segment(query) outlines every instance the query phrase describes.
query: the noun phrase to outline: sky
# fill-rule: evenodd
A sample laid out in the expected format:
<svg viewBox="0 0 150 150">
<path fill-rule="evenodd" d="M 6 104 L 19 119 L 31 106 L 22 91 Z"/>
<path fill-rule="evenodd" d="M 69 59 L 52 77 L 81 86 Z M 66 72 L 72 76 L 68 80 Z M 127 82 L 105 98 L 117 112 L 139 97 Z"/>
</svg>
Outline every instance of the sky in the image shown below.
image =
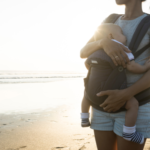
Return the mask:
<svg viewBox="0 0 150 150">
<path fill-rule="evenodd" d="M 16 70 L 23 71 L 27 70 L 36 71 L 66 71 L 83 72 L 86 70 L 84 66 L 84 61 L 86 60 L 80 58 L 80 51 L 93 34 L 102 21 L 111 13 L 124 13 L 124 6 L 118 6 L 115 4 L 115 0 L 1 0 L 0 3 L 0 70 Z M 144 12 L 150 13 L 149 7 L 150 5 L 150 0 L 146 0 L 148 1 L 143 3 L 143 8 Z"/>
</svg>

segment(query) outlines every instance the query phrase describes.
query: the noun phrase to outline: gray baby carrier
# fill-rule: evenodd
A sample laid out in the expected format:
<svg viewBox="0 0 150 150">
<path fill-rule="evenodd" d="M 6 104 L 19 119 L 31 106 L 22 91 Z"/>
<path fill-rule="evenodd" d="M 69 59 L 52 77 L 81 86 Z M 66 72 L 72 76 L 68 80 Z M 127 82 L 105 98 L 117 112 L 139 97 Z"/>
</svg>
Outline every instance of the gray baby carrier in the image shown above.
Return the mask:
<svg viewBox="0 0 150 150">
<path fill-rule="evenodd" d="M 109 56 L 102 50 L 98 50 L 92 54 L 88 57 L 85 63 L 87 63 L 90 67 L 87 76 L 84 80 L 85 90 L 84 96 L 90 103 L 93 107 L 99 110 L 104 111 L 99 105 L 103 103 L 106 99 L 108 96 L 97 97 L 96 94 L 102 91 L 119 89 L 123 89 L 127 88 L 127 82 L 125 70 L 122 66 L 115 66 L 113 62 Z M 148 48 L 150 47 L 150 42 L 149 44 L 145 46 L 137 52 L 136 51 L 139 45 L 150 26 L 150 15 L 149 15 L 142 19 L 142 20 L 139 24 L 135 32 L 129 45 L 129 49 L 133 51 L 132 52 L 135 57 L 136 58 Z M 147 89 L 141 92 L 134 96 L 139 101 L 139 105 L 142 105 L 146 103 L 150 100 L 150 88 Z M 106 23 L 113 23 L 117 20 L 120 15 L 116 14 L 112 14 L 103 22 Z M 122 107 L 121 109 L 117 111 L 117 112 L 125 110 L 126 109 Z"/>
</svg>

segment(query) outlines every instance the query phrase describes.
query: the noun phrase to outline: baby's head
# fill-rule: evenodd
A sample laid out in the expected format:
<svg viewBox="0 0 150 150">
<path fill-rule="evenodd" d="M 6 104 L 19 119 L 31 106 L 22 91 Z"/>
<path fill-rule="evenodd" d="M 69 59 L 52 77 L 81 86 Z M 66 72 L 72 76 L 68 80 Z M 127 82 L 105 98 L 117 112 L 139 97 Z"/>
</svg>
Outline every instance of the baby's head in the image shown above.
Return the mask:
<svg viewBox="0 0 150 150">
<path fill-rule="evenodd" d="M 119 26 L 112 23 L 102 23 L 104 24 L 100 25 L 96 32 L 94 36 L 95 40 L 100 40 L 98 39 L 107 38 L 105 37 L 112 39 L 114 39 L 124 44 L 125 45 L 126 45 L 126 41 L 127 41 L 125 36 L 123 34 L 122 30 Z"/>
</svg>

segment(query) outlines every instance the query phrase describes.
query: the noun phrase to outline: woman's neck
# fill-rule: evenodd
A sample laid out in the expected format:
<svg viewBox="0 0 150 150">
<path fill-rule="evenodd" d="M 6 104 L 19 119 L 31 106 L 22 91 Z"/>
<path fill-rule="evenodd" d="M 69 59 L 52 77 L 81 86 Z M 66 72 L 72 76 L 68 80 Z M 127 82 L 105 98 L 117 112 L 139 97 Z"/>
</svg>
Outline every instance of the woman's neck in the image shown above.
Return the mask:
<svg viewBox="0 0 150 150">
<path fill-rule="evenodd" d="M 136 18 L 142 15 L 143 15 L 142 6 L 140 0 L 138 3 L 137 0 L 133 1 L 135 0 L 132 1 L 128 1 L 130 2 L 126 4 L 125 7 L 125 15 L 123 15 L 122 20 L 131 20 Z"/>
</svg>

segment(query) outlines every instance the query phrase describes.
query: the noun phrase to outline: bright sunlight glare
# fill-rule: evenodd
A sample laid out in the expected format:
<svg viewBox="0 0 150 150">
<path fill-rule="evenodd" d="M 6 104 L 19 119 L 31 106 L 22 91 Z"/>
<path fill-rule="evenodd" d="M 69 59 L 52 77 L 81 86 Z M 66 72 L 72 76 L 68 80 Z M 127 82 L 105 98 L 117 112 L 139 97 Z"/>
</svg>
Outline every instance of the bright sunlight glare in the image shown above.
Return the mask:
<svg viewBox="0 0 150 150">
<path fill-rule="evenodd" d="M 85 71 L 84 62 L 79 55 L 81 49 L 90 38 L 96 29 L 104 19 L 107 16 L 112 13 L 124 13 L 124 6 L 118 6 L 115 4 L 115 0 L 52 0 L 12 0 L 0 0 L 0 18 L 1 22 L 0 27 L 0 70 L 31 70 L 64 71 Z M 143 8 L 145 12 L 149 13 L 149 4 L 150 0 L 146 1 L 148 2 L 143 3 Z"/>
</svg>

